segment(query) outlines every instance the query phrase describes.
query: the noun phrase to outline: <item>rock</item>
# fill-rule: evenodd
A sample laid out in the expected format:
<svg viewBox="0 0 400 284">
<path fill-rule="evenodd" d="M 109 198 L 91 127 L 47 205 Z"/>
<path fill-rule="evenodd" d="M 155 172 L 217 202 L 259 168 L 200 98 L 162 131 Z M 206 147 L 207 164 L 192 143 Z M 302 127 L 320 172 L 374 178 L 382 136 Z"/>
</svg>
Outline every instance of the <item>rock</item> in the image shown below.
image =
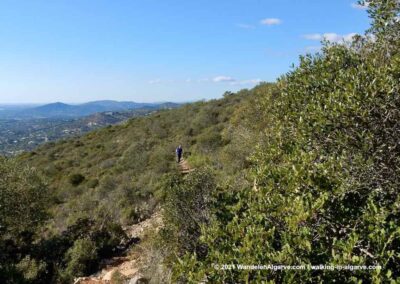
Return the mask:
<svg viewBox="0 0 400 284">
<path fill-rule="evenodd" d="M 102 278 L 102 280 L 109 281 L 111 281 L 112 276 L 115 271 L 115 269 L 108 271 Z"/>
</svg>

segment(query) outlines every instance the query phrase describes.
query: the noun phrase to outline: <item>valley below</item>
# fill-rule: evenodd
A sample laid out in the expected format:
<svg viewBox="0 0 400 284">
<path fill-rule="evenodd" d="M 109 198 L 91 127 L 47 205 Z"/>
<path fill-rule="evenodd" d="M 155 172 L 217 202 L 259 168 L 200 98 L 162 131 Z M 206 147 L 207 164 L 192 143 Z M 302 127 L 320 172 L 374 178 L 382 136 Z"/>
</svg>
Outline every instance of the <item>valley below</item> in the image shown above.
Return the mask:
<svg viewBox="0 0 400 284">
<path fill-rule="evenodd" d="M 1 118 L 1 111 L 0 114 L 0 154 L 6 156 L 14 156 L 20 154 L 25 151 L 31 151 L 43 143 L 52 142 L 77 136 L 104 127 L 121 123 L 131 118 L 149 115 L 161 109 L 170 109 L 178 107 L 180 104 L 168 103 L 163 103 L 154 105 L 140 106 L 139 108 L 116 111 L 110 110 L 111 111 L 98 112 L 85 116 L 69 117 L 67 112 L 58 117 L 46 117 L 44 112 L 41 118 L 30 116 L 25 113 L 25 117 L 21 115 L 22 111 L 18 109 L 18 113 L 14 111 L 13 115 L 9 114 L 10 118 Z"/>
</svg>

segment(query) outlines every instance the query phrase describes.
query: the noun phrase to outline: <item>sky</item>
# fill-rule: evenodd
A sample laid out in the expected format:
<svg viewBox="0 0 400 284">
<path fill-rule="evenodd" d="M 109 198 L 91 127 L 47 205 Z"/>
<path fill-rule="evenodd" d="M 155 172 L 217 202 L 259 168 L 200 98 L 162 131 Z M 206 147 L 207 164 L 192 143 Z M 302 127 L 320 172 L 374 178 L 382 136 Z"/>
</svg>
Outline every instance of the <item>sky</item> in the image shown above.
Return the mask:
<svg viewBox="0 0 400 284">
<path fill-rule="evenodd" d="M 225 91 L 235 91 L 245 88 L 251 88 L 262 81 L 274 81 L 297 64 L 299 55 L 317 51 L 323 38 L 333 41 L 348 40 L 355 33 L 363 34 L 370 24 L 365 8 L 349 0 L 183 0 L 0 0 L 0 103 L 47 103 L 59 101 L 70 103 L 76 103 L 104 99 L 150 102 L 170 101 L 183 102 L 221 97 Z"/>
</svg>

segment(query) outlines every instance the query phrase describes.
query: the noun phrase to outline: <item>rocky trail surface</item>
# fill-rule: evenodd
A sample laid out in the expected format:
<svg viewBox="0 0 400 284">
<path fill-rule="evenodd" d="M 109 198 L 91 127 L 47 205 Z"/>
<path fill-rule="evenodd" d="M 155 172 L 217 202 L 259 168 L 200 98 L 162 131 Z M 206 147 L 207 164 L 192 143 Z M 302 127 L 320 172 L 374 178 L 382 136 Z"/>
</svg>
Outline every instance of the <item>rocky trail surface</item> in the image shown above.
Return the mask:
<svg viewBox="0 0 400 284">
<path fill-rule="evenodd" d="M 103 261 L 102 265 L 102 270 L 92 276 L 86 277 L 80 277 L 75 280 L 74 284 L 112 284 L 112 276 L 116 273 L 129 280 L 127 283 L 133 284 L 140 283 L 146 283 L 139 271 L 140 263 L 143 259 L 144 256 L 138 252 L 134 251 L 126 256 L 117 256 Z M 148 230 L 159 230 L 162 225 L 162 218 L 160 212 L 158 211 L 149 218 L 142 222 L 123 228 L 131 241 L 132 240 L 139 243 Z"/>
</svg>

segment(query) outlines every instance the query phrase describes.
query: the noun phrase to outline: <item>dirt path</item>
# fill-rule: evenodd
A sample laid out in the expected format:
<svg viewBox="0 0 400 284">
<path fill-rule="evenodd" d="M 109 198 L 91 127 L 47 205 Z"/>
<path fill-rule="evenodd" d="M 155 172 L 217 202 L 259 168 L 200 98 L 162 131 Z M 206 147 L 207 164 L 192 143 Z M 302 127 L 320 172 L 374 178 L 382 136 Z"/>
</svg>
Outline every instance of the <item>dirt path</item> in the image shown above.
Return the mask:
<svg viewBox="0 0 400 284">
<path fill-rule="evenodd" d="M 181 159 L 181 162 L 180 160 L 179 166 L 181 173 L 186 174 L 187 174 L 193 171 L 194 169 L 193 170 L 185 159 Z"/>
<path fill-rule="evenodd" d="M 131 279 L 129 283 L 136 283 L 136 280 L 140 279 L 142 276 L 139 271 L 140 263 L 144 256 L 133 250 L 132 253 L 127 256 L 114 257 L 114 258 L 103 261 L 103 269 L 97 273 L 91 276 L 77 278 L 74 282 L 74 284 L 101 284 L 112 283 L 111 281 L 114 273 L 117 273 L 128 279 Z M 157 231 L 162 225 L 162 218 L 159 211 L 151 216 L 151 217 L 140 223 L 123 228 L 130 239 L 135 238 L 142 239 L 148 230 L 153 229 Z"/>
<path fill-rule="evenodd" d="M 91 276 L 77 278 L 74 282 L 74 284 L 112 284 L 112 278 L 115 273 L 119 274 L 128 279 L 130 279 L 129 283 L 136 283 L 142 276 L 139 270 L 141 266 L 140 264 L 145 256 L 140 253 L 140 249 L 135 251 L 135 245 L 128 256 L 120 256 L 109 259 L 103 261 L 102 270 Z M 139 240 L 143 239 L 147 231 L 152 230 L 158 231 L 162 225 L 162 217 L 160 211 L 158 211 L 151 216 L 151 217 L 140 223 L 123 228 L 130 239 L 136 238 Z M 185 159 L 182 159 L 178 165 L 182 174 L 187 174 L 193 171 L 193 170 Z"/>
</svg>

